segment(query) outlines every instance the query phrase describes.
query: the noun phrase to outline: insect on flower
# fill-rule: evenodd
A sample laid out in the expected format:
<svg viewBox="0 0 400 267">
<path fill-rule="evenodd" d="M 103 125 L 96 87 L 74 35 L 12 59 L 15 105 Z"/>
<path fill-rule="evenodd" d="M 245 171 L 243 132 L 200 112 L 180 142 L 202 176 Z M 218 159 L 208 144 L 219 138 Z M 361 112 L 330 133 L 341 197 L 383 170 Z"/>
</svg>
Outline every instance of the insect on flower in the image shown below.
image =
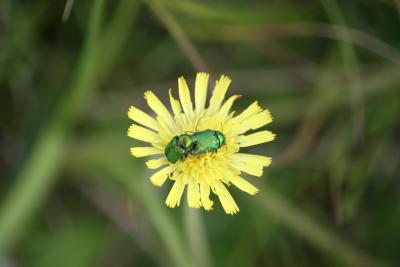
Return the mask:
<svg viewBox="0 0 400 267">
<path fill-rule="evenodd" d="M 224 134 L 218 131 L 208 130 L 203 131 L 194 133 L 193 135 L 183 134 L 179 136 L 175 136 L 167 145 L 165 148 L 165 155 L 167 159 L 170 163 L 175 163 L 179 160 L 185 159 L 189 155 L 198 155 L 209 152 L 213 152 L 215 151 L 225 144 L 225 138 Z"/>
<path fill-rule="evenodd" d="M 149 106 L 155 114 L 155 118 L 135 107 L 130 107 L 128 115 L 135 123 L 128 128 L 128 136 L 150 144 L 148 146 L 132 147 L 131 154 L 136 157 L 157 156 L 159 158 L 147 160 L 146 164 L 149 169 L 159 169 L 149 178 L 155 186 L 162 186 L 168 178 L 174 182 L 165 203 L 172 208 L 180 205 L 182 194 L 187 186 L 187 199 L 190 207 L 211 210 L 214 204 L 210 197 L 211 191 L 217 196 L 225 212 L 229 214 L 235 214 L 240 210 L 227 188 L 232 184 L 239 189 L 252 195 L 256 193 L 258 189 L 241 176 L 245 173 L 260 177 L 263 173 L 263 168 L 269 166 L 271 162 L 270 157 L 239 152 L 241 148 L 248 147 L 271 141 L 275 138 L 275 134 L 267 130 L 257 130 L 272 121 L 272 117 L 269 111 L 262 109 L 256 101 L 238 115 L 231 111 L 233 104 L 240 96 L 236 95 L 231 96 L 224 102 L 225 95 L 231 80 L 226 76 L 222 75 L 216 83 L 207 107 L 206 108 L 207 91 L 209 75 L 205 73 L 198 73 L 196 77 L 194 95 L 194 107 L 187 83 L 183 77 L 178 78 L 179 101 L 173 97 L 170 89 L 169 94 L 172 114 L 153 92 L 149 91 L 145 92 L 145 98 Z"/>
</svg>

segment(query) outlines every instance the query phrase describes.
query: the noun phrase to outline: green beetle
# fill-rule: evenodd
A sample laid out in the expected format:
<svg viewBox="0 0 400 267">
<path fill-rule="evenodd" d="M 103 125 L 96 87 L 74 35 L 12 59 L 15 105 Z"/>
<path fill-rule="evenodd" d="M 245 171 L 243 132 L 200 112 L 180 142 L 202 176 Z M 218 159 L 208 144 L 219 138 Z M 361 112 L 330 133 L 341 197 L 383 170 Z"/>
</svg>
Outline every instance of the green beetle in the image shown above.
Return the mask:
<svg viewBox="0 0 400 267">
<path fill-rule="evenodd" d="M 165 148 L 165 155 L 170 163 L 175 163 L 185 158 L 189 155 L 193 155 L 194 156 L 209 152 L 213 152 L 220 148 L 221 146 L 225 145 L 225 137 L 223 133 L 218 131 L 212 130 L 206 130 L 197 132 L 192 135 L 184 134 L 177 136 L 173 137 L 170 141 Z"/>
<path fill-rule="evenodd" d="M 176 136 L 172 138 L 165 148 L 165 155 L 167 158 L 169 162 L 174 163 L 186 157 L 191 149 L 195 146 L 195 142 L 192 136 L 187 134 L 181 134 L 183 135 Z"/>
<path fill-rule="evenodd" d="M 203 130 L 205 131 L 198 132 L 193 134 L 192 137 L 194 138 L 195 142 L 195 146 L 190 150 L 190 154 L 193 155 L 199 155 L 208 152 L 213 152 L 220 148 L 221 146 L 225 145 L 225 137 L 223 133 L 218 131 L 212 130 Z"/>
</svg>

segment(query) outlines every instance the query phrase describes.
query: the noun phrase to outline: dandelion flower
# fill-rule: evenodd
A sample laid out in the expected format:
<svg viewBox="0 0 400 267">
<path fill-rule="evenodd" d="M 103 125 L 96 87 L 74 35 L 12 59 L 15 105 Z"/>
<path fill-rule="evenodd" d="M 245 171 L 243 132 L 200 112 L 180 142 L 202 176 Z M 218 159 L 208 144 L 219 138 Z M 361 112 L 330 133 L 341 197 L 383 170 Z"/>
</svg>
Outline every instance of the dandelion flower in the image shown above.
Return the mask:
<svg viewBox="0 0 400 267">
<path fill-rule="evenodd" d="M 187 83 L 183 77 L 178 78 L 179 100 L 175 99 L 169 89 L 169 95 L 172 114 L 152 91 L 146 91 L 144 97 L 149 107 L 156 114 L 155 119 L 143 111 L 133 106 L 129 108 L 128 117 L 135 122 L 128 128 L 128 136 L 149 144 L 148 146 L 132 147 L 131 154 L 136 157 L 157 156 L 145 162 L 149 169 L 158 169 L 149 179 L 155 186 L 162 186 L 167 179 L 171 179 L 174 183 L 165 201 L 167 205 L 172 208 L 180 205 L 182 194 L 187 186 L 187 204 L 194 209 L 202 207 L 206 210 L 212 210 L 213 202 L 209 197 L 212 191 L 218 198 L 225 212 L 229 214 L 235 214 L 240 210 L 227 187 L 233 185 L 252 196 L 259 190 L 240 175 L 244 173 L 259 177 L 263 174 L 263 168 L 269 166 L 272 158 L 264 156 L 244 153 L 240 153 L 241 148 L 258 145 L 275 139 L 275 134 L 267 130 L 254 131 L 271 122 L 272 117 L 269 111 L 261 108 L 257 102 L 253 103 L 237 116 L 231 109 L 233 102 L 241 97 L 237 95 L 230 96 L 225 102 L 224 98 L 231 80 L 226 76 L 222 75 L 216 83 L 207 107 L 206 108 L 207 91 L 209 75 L 205 73 L 198 73 L 195 80 L 194 105 L 192 101 Z M 209 151 L 196 155 L 189 153 L 175 163 L 170 162 L 165 153 L 165 148 L 174 137 L 184 134 L 189 136 L 207 130 L 220 131 L 225 138 L 224 143 L 217 147 L 216 151 Z"/>
</svg>

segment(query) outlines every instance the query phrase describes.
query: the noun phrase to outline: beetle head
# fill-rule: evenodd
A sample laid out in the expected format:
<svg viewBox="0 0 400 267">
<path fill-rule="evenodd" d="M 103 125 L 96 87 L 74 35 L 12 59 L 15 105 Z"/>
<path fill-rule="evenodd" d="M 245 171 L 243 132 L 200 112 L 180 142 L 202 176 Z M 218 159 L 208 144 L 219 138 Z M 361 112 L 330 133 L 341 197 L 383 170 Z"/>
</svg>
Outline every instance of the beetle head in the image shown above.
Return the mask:
<svg viewBox="0 0 400 267">
<path fill-rule="evenodd" d="M 195 143 L 193 137 L 187 134 L 183 134 L 179 136 L 178 135 L 177 145 L 187 151 L 191 150 L 194 147 Z"/>
</svg>

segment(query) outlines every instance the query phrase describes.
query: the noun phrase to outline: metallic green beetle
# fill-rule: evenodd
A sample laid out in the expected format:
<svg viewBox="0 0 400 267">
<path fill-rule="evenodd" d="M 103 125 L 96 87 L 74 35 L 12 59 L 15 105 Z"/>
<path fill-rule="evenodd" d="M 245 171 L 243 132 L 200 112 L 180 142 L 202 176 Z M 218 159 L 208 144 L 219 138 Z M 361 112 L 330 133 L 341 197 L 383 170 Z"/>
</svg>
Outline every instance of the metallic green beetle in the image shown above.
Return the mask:
<svg viewBox="0 0 400 267">
<path fill-rule="evenodd" d="M 225 137 L 223 133 L 218 131 L 210 130 L 205 130 L 203 131 L 194 133 L 192 136 L 195 141 L 195 146 L 190 150 L 190 154 L 193 155 L 199 155 L 208 152 L 213 152 L 220 148 L 221 146 L 225 145 Z"/>
<path fill-rule="evenodd" d="M 169 162 L 174 163 L 186 157 L 191 149 L 194 147 L 195 143 L 192 136 L 187 134 L 181 134 L 183 135 L 176 136 L 172 138 L 165 148 L 165 155 L 167 158 Z"/>
<path fill-rule="evenodd" d="M 213 152 L 220 148 L 221 146 L 225 145 L 225 138 L 224 134 L 218 131 L 212 130 L 205 130 L 203 131 L 197 132 L 192 135 L 184 134 L 172 138 L 165 148 L 165 154 L 169 162 L 174 163 L 185 158 L 190 155 L 198 155 L 209 152 Z"/>
</svg>

